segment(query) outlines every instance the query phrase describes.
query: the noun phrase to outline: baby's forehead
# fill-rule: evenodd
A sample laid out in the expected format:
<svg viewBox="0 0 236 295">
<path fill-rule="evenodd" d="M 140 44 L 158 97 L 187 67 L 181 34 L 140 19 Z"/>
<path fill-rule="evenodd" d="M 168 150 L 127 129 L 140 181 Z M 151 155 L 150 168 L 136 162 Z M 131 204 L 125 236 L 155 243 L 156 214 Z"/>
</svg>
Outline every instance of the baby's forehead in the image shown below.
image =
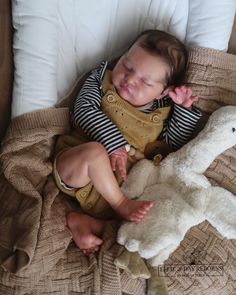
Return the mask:
<svg viewBox="0 0 236 295">
<path fill-rule="evenodd" d="M 145 52 L 145 55 L 142 55 L 143 60 L 147 55 L 147 57 L 151 56 L 152 57 L 166 68 L 168 70 L 171 68 L 169 63 L 165 56 L 161 55 L 161 53 L 151 51 L 146 48 L 142 46 L 141 46 L 139 42 L 135 42 L 122 56 L 124 60 L 132 62 L 133 61 L 137 61 L 136 57 L 139 56 L 140 50 L 138 49 L 141 49 L 141 51 Z"/>
<path fill-rule="evenodd" d="M 141 52 L 146 52 L 144 53 L 148 56 L 152 56 L 156 57 L 155 56 L 159 59 L 162 59 L 161 55 L 159 55 L 155 53 L 153 53 L 149 50 L 141 45 L 140 42 L 136 41 L 124 54 L 123 56 L 128 59 L 130 59 L 134 56 L 140 53 Z"/>
</svg>

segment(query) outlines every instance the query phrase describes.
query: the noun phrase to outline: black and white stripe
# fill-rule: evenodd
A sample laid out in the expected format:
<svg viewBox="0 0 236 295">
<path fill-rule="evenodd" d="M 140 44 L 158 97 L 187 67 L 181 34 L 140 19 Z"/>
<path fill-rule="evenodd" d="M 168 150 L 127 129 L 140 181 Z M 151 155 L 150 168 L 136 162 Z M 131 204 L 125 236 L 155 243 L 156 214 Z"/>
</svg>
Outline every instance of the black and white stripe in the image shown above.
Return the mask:
<svg viewBox="0 0 236 295">
<path fill-rule="evenodd" d="M 123 137 L 118 128 L 114 124 L 100 109 L 101 99 L 103 95 L 102 88 L 102 81 L 106 67 L 107 67 L 107 62 L 103 62 L 100 67 L 92 72 L 85 82 L 75 102 L 74 107 L 74 111 L 73 116 L 75 125 L 79 125 L 80 127 L 92 140 L 100 142 L 107 150 L 109 154 L 118 148 L 127 144 L 126 140 Z"/>
<path fill-rule="evenodd" d="M 191 137 L 198 121 L 201 116 L 201 114 L 199 110 L 193 107 L 192 111 L 191 111 L 180 106 L 181 105 L 174 104 L 172 114 L 169 120 L 166 121 L 164 127 L 162 135 L 162 139 L 165 141 L 174 148 L 177 149 L 184 145 Z"/>
<path fill-rule="evenodd" d="M 102 90 L 102 80 L 107 66 L 107 62 L 103 62 L 100 67 L 93 71 L 86 80 L 75 102 L 74 106 L 73 115 L 74 125 L 80 126 L 80 127 L 92 140 L 100 142 L 106 149 L 109 155 L 110 154 L 117 149 L 123 146 L 127 143 L 117 127 L 111 121 L 100 109 L 101 99 L 104 94 Z M 161 138 L 174 148 L 178 148 L 185 144 L 189 140 L 198 121 L 201 115 L 201 114 L 196 108 L 191 111 L 186 109 L 174 103 L 171 115 L 165 123 Z M 154 101 L 153 104 L 146 109 L 141 111 L 148 113 L 158 108 L 169 106 L 172 104 L 171 99 L 167 96 Z"/>
</svg>

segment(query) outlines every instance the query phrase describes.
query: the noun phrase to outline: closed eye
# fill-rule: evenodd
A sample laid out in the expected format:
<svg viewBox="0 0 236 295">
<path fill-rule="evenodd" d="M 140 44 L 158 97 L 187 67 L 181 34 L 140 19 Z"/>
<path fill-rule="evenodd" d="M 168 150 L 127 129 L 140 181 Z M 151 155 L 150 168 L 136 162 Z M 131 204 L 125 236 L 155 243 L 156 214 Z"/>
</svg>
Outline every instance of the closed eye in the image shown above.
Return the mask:
<svg viewBox="0 0 236 295">
<path fill-rule="evenodd" d="M 149 82 L 143 79 L 141 79 L 142 83 L 143 83 L 148 86 L 151 87 L 152 87 L 152 84 Z"/>
<path fill-rule="evenodd" d="M 123 64 L 124 68 L 129 72 L 133 71 L 132 70 L 132 68 L 126 64 L 124 62 Z"/>
</svg>

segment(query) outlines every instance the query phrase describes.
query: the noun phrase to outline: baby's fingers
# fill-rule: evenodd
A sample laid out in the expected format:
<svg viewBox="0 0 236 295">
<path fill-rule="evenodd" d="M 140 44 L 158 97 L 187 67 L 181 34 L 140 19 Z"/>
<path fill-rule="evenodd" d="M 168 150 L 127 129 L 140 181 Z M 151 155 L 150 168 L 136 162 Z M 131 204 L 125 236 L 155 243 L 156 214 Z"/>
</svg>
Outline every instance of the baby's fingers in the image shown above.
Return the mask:
<svg viewBox="0 0 236 295">
<path fill-rule="evenodd" d="M 198 96 L 191 96 L 189 99 L 184 102 L 183 106 L 187 108 L 191 107 L 194 102 L 198 100 Z"/>
<path fill-rule="evenodd" d="M 117 157 L 115 156 L 110 156 L 110 161 L 112 170 L 115 171 L 116 169 L 116 165 Z"/>
<path fill-rule="evenodd" d="M 126 159 L 122 158 L 119 158 L 117 161 L 117 165 L 120 175 L 123 180 L 126 180 L 127 176 L 126 171 Z"/>
<path fill-rule="evenodd" d="M 197 96 L 191 96 L 192 102 L 198 101 L 199 97 Z"/>
<path fill-rule="evenodd" d="M 192 95 L 192 89 L 188 87 L 186 87 L 186 94 L 188 98 L 194 97 Z"/>
<path fill-rule="evenodd" d="M 169 94 L 169 95 L 174 102 L 178 104 L 181 104 L 183 101 L 182 97 L 177 95 L 174 91 L 170 91 Z"/>
</svg>

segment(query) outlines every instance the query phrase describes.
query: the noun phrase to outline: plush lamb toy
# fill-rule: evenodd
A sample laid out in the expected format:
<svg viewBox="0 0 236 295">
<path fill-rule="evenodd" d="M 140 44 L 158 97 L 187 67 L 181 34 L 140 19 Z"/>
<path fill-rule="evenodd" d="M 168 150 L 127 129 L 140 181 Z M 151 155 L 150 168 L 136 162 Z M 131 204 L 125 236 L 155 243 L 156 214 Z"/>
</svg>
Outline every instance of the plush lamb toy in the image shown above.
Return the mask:
<svg viewBox="0 0 236 295">
<path fill-rule="evenodd" d="M 146 258 L 153 267 L 163 263 L 168 257 L 178 246 L 189 228 L 200 223 L 206 219 L 224 236 L 228 238 L 236 238 L 236 197 L 230 192 L 218 186 L 212 186 L 203 173 L 217 156 L 227 149 L 236 144 L 236 106 L 225 106 L 214 112 L 210 117 L 205 127 L 196 138 L 177 151 L 168 155 L 161 163 L 160 166 L 155 166 L 150 160 L 142 160 L 134 166 L 122 188 L 123 192 L 131 198 L 137 197 L 143 200 L 155 200 L 155 205 L 140 223 L 125 222 L 119 229 L 117 241 L 126 247 L 131 252 L 137 251 L 141 257 Z"/>
</svg>

